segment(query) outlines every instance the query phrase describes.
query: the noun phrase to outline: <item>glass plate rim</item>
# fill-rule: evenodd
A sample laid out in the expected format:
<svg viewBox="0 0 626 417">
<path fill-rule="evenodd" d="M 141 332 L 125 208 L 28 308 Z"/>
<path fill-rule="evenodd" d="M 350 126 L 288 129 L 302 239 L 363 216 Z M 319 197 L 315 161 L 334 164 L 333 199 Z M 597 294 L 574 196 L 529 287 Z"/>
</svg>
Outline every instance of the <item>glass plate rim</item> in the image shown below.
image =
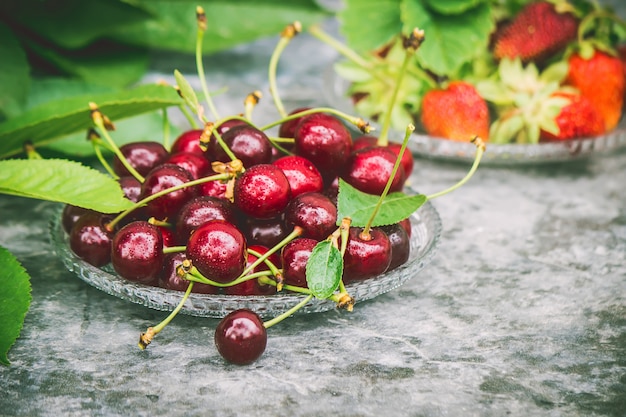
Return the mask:
<svg viewBox="0 0 626 417">
<path fill-rule="evenodd" d="M 626 148 L 626 118 L 623 114 L 618 125 L 611 131 L 601 136 L 590 138 L 576 138 L 565 141 L 540 143 L 536 144 L 493 144 L 487 143 L 487 149 L 481 161 L 481 165 L 492 165 L 499 166 L 543 164 L 549 163 L 577 161 L 585 159 L 595 155 L 605 154 Z M 476 148 L 473 144 L 431 136 L 415 131 L 411 136 L 408 147 L 414 155 L 430 159 L 463 162 L 470 162 L 474 160 Z M 332 106 L 346 113 L 354 113 L 355 109 L 348 98 L 344 94 L 348 86 L 349 82 L 338 75 L 333 65 L 327 67 L 323 75 L 323 91 L 326 101 Z M 404 132 L 395 131 L 396 135 L 400 138 L 404 137 Z M 378 127 L 375 122 L 371 122 L 372 126 Z"/>
<path fill-rule="evenodd" d="M 67 269 L 83 281 L 101 291 L 117 298 L 160 311 L 172 311 L 181 299 L 182 292 L 130 282 L 120 277 L 111 269 L 101 269 L 88 264 L 73 253 L 69 247 L 67 235 L 61 225 L 62 206 L 52 217 L 49 223 L 49 237 L 54 250 Z M 420 272 L 433 259 L 439 244 L 442 231 L 442 224 L 438 210 L 428 201 L 410 216 L 412 228 L 410 261 L 382 276 L 345 285 L 350 295 L 354 297 L 357 304 L 388 292 L 402 285 Z M 286 293 L 267 296 L 242 296 L 202 294 L 192 293 L 179 313 L 198 317 L 219 318 L 238 308 L 250 308 L 263 318 L 273 317 L 289 309 L 302 300 L 304 296 L 296 293 Z M 314 298 L 295 314 L 304 314 L 328 311 L 336 308 L 336 304 L 329 300 L 320 300 Z M 422 241 L 417 241 L 418 236 Z"/>
</svg>

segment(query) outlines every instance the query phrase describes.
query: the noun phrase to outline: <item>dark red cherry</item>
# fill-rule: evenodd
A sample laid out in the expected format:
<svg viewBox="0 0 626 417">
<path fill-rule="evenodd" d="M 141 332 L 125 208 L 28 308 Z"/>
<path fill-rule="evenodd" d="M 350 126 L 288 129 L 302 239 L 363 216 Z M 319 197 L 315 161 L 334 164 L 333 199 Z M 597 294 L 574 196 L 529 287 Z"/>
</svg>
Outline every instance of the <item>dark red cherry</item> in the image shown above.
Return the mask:
<svg viewBox="0 0 626 417">
<path fill-rule="evenodd" d="M 227 182 L 219 180 L 215 180 L 202 183 L 196 187 L 199 195 L 205 195 L 217 197 L 222 198 L 226 198 L 227 186 L 228 188 Z M 212 176 L 217 174 L 211 167 L 204 177 Z"/>
<path fill-rule="evenodd" d="M 399 222 L 400 226 L 402 226 L 405 230 L 406 231 L 409 238 L 411 237 L 412 233 L 412 227 L 411 223 L 410 218 L 405 218 Z"/>
<path fill-rule="evenodd" d="M 190 173 L 186 170 L 177 165 L 171 164 L 164 164 L 158 166 L 147 175 L 142 185 L 140 200 L 172 187 L 181 185 L 190 181 L 193 179 Z M 196 195 L 196 189 L 193 187 L 184 187 L 182 189 L 170 192 L 151 201 L 145 207 L 148 216 L 161 220 L 172 217 L 177 213 L 184 204 Z"/>
<path fill-rule="evenodd" d="M 291 197 L 291 193 L 288 180 L 282 170 L 276 166 L 271 164 L 259 164 L 249 168 L 236 180 L 234 188 L 234 203 L 245 214 L 258 218 L 270 218 L 277 217 L 287 205 Z"/>
<path fill-rule="evenodd" d="M 76 221 L 72 227 L 69 234 L 69 246 L 76 255 L 90 264 L 97 267 L 103 266 L 109 263 L 111 258 L 111 245 L 113 234 L 106 227 L 107 222 L 111 220 L 110 216 L 95 212 L 89 211 L 80 216 Z"/>
<path fill-rule="evenodd" d="M 77 206 L 66 204 L 62 210 L 61 219 L 61 224 L 64 231 L 69 234 L 73 226 L 80 217 L 84 214 L 92 211 L 92 210 L 84 208 Z"/>
<path fill-rule="evenodd" d="M 141 182 L 136 178 L 132 176 L 126 175 L 128 176 L 123 176 L 118 179 L 118 182 L 126 198 L 133 202 L 137 202 L 141 193 Z"/>
<path fill-rule="evenodd" d="M 259 283 L 258 279 L 251 279 L 232 286 L 224 287 L 224 293 L 230 295 L 269 295 L 277 293 L 276 287 L 272 285 Z M 257 245 L 250 245 L 247 250 L 252 250 L 262 255 L 268 252 L 268 247 Z M 254 273 L 271 270 L 265 263 L 261 263 L 250 272 Z M 275 253 L 270 255 L 269 259 L 277 268 L 281 267 L 279 256 Z M 247 260 L 247 266 L 249 266 L 258 259 L 255 255 L 248 253 Z"/>
<path fill-rule="evenodd" d="M 200 137 L 203 132 L 203 129 L 192 129 L 181 134 L 176 138 L 171 147 L 170 152 L 172 154 L 183 152 L 189 152 L 193 153 L 204 156 L 204 152 L 200 145 Z"/>
<path fill-rule="evenodd" d="M 250 124 L 240 119 L 230 119 L 225 121 L 218 126 L 214 128 L 213 132 L 218 132 L 221 138 L 227 131 L 236 126 L 245 125 Z M 215 134 L 216 133 L 212 133 L 210 137 L 209 142 L 207 145 L 207 149 L 205 153 L 205 157 L 210 161 L 216 160 L 215 156 L 218 151 L 222 152 L 221 147 L 217 141 Z"/>
<path fill-rule="evenodd" d="M 378 146 L 377 144 L 378 138 L 373 136 L 368 135 L 364 135 L 357 138 L 353 140 L 353 152 L 364 148 L 374 146 Z M 405 150 L 402 156 L 401 163 L 403 167 L 406 178 L 410 176 L 413 170 L 414 166 L 414 160 L 412 155 L 408 149 Z M 391 150 L 393 151 L 396 156 L 398 156 L 401 150 L 402 144 L 400 143 L 390 141 L 387 146 Z"/>
<path fill-rule="evenodd" d="M 308 288 L 306 277 L 306 265 L 314 248 L 319 241 L 309 238 L 296 238 L 287 244 L 281 251 L 281 259 L 283 267 L 283 276 L 285 284 L 306 288 Z"/>
<path fill-rule="evenodd" d="M 214 341 L 217 349 L 221 356 L 227 361 L 233 364 L 242 365 L 250 364 L 259 358 L 265 350 L 267 343 L 267 331 L 260 317 L 253 311 L 246 309 L 239 309 L 230 313 L 220 321 L 216 328 L 214 336 Z"/>
<path fill-rule="evenodd" d="M 282 138 L 294 138 L 296 128 L 298 124 L 302 119 L 304 117 L 299 117 L 294 119 L 288 120 L 284 122 L 280 125 L 278 135 Z M 310 109 L 310 107 L 301 107 L 293 110 L 287 114 L 290 116 Z"/>
<path fill-rule="evenodd" d="M 292 199 L 285 210 L 285 222 L 291 226 L 299 226 L 303 230 L 301 236 L 311 238 L 320 241 L 327 238 L 331 233 L 337 229 L 337 208 L 329 198 L 323 194 L 311 192 L 302 194 Z"/>
<path fill-rule="evenodd" d="M 410 239 L 404 227 L 399 224 L 392 224 L 394 225 L 385 226 L 381 228 L 388 236 L 391 246 L 391 259 L 390 264 L 387 270 L 388 271 L 392 270 L 405 263 L 406 263 L 409 258 L 410 252 Z"/>
<path fill-rule="evenodd" d="M 266 134 L 255 127 L 248 124 L 241 124 L 231 128 L 222 134 L 222 139 L 236 157 L 242 161 L 244 167 L 248 168 L 258 164 L 269 164 L 272 160 L 272 146 Z M 225 152 L 221 146 L 217 146 L 213 155 L 216 161 L 229 162 L 231 159 Z"/>
<path fill-rule="evenodd" d="M 269 219 L 259 219 L 251 217 L 247 217 L 239 223 L 249 245 L 259 245 L 269 247 L 273 247 L 285 238 L 291 230 L 284 221 L 283 215 L 278 217 Z"/>
<path fill-rule="evenodd" d="M 149 285 L 157 285 L 159 275 L 163 267 L 163 240 L 161 232 L 158 227 L 145 221 L 136 221 L 123 226 L 115 235 L 112 242 L 111 261 L 114 268 L 119 275 L 129 280 Z"/>
<path fill-rule="evenodd" d="M 171 290 L 182 291 L 186 291 L 189 283 L 189 281 L 178 275 L 178 268 L 187 257 L 185 252 L 178 252 L 174 253 L 165 254 L 163 269 L 159 276 L 158 285 L 163 288 Z M 191 293 L 210 294 L 216 294 L 219 292 L 219 288 L 211 285 L 195 282 Z"/>
<path fill-rule="evenodd" d="M 242 233 L 233 224 L 220 220 L 212 220 L 198 227 L 191 235 L 187 243 L 186 252 L 187 256 L 202 275 L 211 280 L 222 283 L 227 283 L 240 276 L 244 269 L 247 261 L 246 242 Z"/>
<path fill-rule="evenodd" d="M 388 237 L 381 229 L 375 228 L 370 229 L 370 233 L 369 237 L 362 236 L 363 228 L 351 227 L 349 231 L 349 236 L 345 255 L 344 256 L 344 272 L 343 276 L 346 282 L 357 280 L 362 280 L 382 274 L 387 270 L 391 260 L 391 244 Z"/>
<path fill-rule="evenodd" d="M 305 158 L 297 155 L 288 155 L 271 162 L 281 169 L 287 178 L 290 186 L 292 197 L 307 192 L 320 192 L 324 189 L 324 184 L 322 176 L 314 164 Z"/>
<path fill-rule="evenodd" d="M 353 152 L 341 176 L 345 181 L 357 189 L 363 192 L 376 195 L 381 195 L 392 173 L 397 157 L 391 150 L 386 147 L 376 147 L 363 148 L 357 151 Z M 402 165 L 400 165 L 393 179 L 389 192 L 397 192 L 402 190 L 406 179 Z"/>
<path fill-rule="evenodd" d="M 212 171 L 210 162 L 202 155 L 196 153 L 186 152 L 179 152 L 170 155 L 165 161 L 164 163 L 174 164 L 183 168 L 189 172 L 194 179 L 205 177 L 208 173 Z"/>
<path fill-rule="evenodd" d="M 236 222 L 235 207 L 230 201 L 225 199 L 211 196 L 197 196 L 186 202 L 174 218 L 176 231 L 179 241 L 186 242 L 189 238 L 192 232 L 197 229 L 200 225 L 212 220 L 223 220 L 233 224 Z"/>
<path fill-rule="evenodd" d="M 145 176 L 150 171 L 164 160 L 169 154 L 165 147 L 160 142 L 148 141 L 143 142 L 132 142 L 120 146 L 120 150 L 130 164 L 140 175 Z M 132 175 L 121 162 L 116 154 L 113 158 L 113 162 L 112 166 L 115 173 L 119 176 L 127 176 Z"/>
<path fill-rule="evenodd" d="M 338 119 L 332 115 L 321 113 L 316 113 L 311 115 L 304 117 L 297 126 L 294 134 L 295 144 L 295 153 L 309 160 L 315 165 L 325 178 L 331 178 L 343 168 L 350 156 L 352 146 L 352 142 L 350 133 L 343 123 Z"/>
</svg>

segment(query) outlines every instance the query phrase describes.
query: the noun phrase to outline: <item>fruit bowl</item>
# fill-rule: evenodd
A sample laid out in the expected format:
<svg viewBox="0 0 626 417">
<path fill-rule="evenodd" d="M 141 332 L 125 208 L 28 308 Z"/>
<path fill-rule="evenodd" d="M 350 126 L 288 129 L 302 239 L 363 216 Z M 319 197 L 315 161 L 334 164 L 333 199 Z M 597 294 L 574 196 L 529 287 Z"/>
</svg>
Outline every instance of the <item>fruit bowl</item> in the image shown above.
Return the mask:
<svg viewBox="0 0 626 417">
<path fill-rule="evenodd" d="M 578 138 L 565 141 L 534 144 L 488 144 L 487 150 L 481 160 L 481 164 L 497 165 L 518 165 L 573 161 L 584 159 L 596 154 L 608 153 L 626 147 L 626 117 L 622 117 L 617 127 L 613 130 L 601 136 L 590 138 Z M 453 141 L 448 139 L 435 137 L 416 131 L 411 136 L 408 147 L 414 155 L 440 160 L 473 162 L 475 154 L 475 146 L 470 143 Z M 324 73 L 324 94 L 328 104 L 348 113 L 354 113 L 355 109 L 347 93 L 350 82 L 340 77 L 331 66 Z M 404 132 L 396 132 L 395 135 L 400 141 L 404 135 Z M 377 123 L 371 123 L 375 128 Z"/>
<path fill-rule="evenodd" d="M 174 310 L 183 296 L 182 292 L 134 283 L 118 276 L 109 265 L 99 268 L 92 266 L 75 255 L 69 247 L 68 238 L 61 225 L 61 214 L 60 209 L 50 223 L 51 242 L 55 251 L 68 270 L 74 272 L 81 280 L 110 295 L 157 310 L 170 311 Z M 437 248 L 442 228 L 438 212 L 429 201 L 410 217 L 412 230 L 410 244 L 410 256 L 407 262 L 393 271 L 374 278 L 345 285 L 349 294 L 359 303 L 385 293 L 403 284 L 412 278 L 430 262 Z M 243 308 L 254 310 L 261 317 L 272 317 L 285 312 L 302 300 L 303 295 L 292 293 L 284 293 L 268 296 L 239 296 L 198 294 L 192 293 L 182 308 L 181 313 L 201 317 L 222 318 L 232 311 Z M 335 308 L 336 304 L 329 300 L 322 300 L 314 298 L 295 314 L 322 312 Z"/>
</svg>

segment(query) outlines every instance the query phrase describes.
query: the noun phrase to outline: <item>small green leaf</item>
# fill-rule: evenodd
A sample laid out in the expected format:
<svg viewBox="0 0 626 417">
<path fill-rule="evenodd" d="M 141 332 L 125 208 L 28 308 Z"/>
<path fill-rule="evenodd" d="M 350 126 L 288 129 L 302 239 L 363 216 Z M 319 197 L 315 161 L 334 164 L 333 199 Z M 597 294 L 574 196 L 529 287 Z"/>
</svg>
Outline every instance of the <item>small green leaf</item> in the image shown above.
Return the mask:
<svg viewBox="0 0 626 417">
<path fill-rule="evenodd" d="M 133 203 L 125 197 L 118 182 L 109 176 L 73 161 L 65 160 L 47 159 L 31 160 L 12 159 L 0 161 L 0 193 L 69 204 L 98 211 L 104 213 L 116 213 L 132 207 Z"/>
<path fill-rule="evenodd" d="M 52 101 L 32 109 L 18 116 L 0 124 L 0 159 L 20 153 L 25 142 L 29 141 L 36 145 L 44 144 L 68 134 L 80 131 L 85 131 L 94 125 L 90 115 L 89 102 L 95 102 L 103 113 L 113 121 L 152 111 L 158 109 L 175 105 L 180 105 L 182 101 L 173 87 L 162 85 L 143 85 L 130 90 L 98 95 L 88 95 L 78 96 Z"/>
<path fill-rule="evenodd" d="M 343 218 L 348 217 L 352 220 L 351 225 L 357 227 L 365 227 L 381 196 L 364 193 L 358 190 L 340 178 L 339 183 L 338 208 L 338 226 Z M 375 227 L 393 224 L 397 223 L 408 217 L 422 206 L 426 201 L 426 196 L 422 194 L 412 195 L 410 196 L 400 192 L 387 194 L 371 226 Z"/>
<path fill-rule="evenodd" d="M 339 250 L 329 241 L 320 241 L 314 248 L 310 256 L 306 266 L 306 274 L 307 284 L 313 295 L 320 299 L 325 299 L 331 296 L 338 287 L 343 273 L 343 259 Z"/>
<path fill-rule="evenodd" d="M 0 267 L 2 271 L 2 285 L 0 285 L 0 364 L 9 365 L 8 352 L 19 336 L 22 328 L 25 316 L 29 308 L 32 299 L 31 292 L 30 276 L 28 274 L 15 257 L 5 248 L 0 246 Z"/>
<path fill-rule="evenodd" d="M 0 115 L 12 117 L 19 114 L 26 101 L 30 85 L 30 79 L 29 75 L 30 69 L 25 53 L 17 38 L 8 27 L 0 22 L 0 55 L 3 61 L 2 68 L 0 72 Z"/>
</svg>

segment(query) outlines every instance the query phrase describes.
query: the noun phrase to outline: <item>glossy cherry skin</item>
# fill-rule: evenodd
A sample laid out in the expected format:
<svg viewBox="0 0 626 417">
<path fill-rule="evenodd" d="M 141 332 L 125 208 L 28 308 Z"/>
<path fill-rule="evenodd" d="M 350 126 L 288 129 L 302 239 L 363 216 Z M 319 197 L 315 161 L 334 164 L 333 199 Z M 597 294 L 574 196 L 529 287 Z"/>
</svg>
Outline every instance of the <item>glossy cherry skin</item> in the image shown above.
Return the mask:
<svg viewBox="0 0 626 417">
<path fill-rule="evenodd" d="M 161 232 L 158 227 L 145 221 L 136 221 L 123 226 L 115 235 L 112 242 L 111 257 L 111 263 L 118 274 L 128 280 L 149 285 L 157 285 L 159 275 L 163 267 L 164 256 L 163 251 L 163 240 Z"/>
<path fill-rule="evenodd" d="M 259 245 L 269 247 L 273 247 L 285 238 L 291 230 L 285 222 L 283 216 L 269 219 L 258 219 L 251 217 L 247 217 L 242 221 L 240 221 L 241 229 L 243 232 L 249 245 Z"/>
<path fill-rule="evenodd" d="M 363 135 L 353 140 L 353 152 L 360 149 L 373 146 L 378 146 L 377 144 L 378 138 L 370 135 Z M 411 174 L 414 168 L 414 160 L 413 156 L 409 150 L 406 148 L 402 155 L 401 162 L 406 177 L 408 178 Z M 387 147 L 395 153 L 398 156 L 403 145 L 400 143 L 389 141 Z"/>
<path fill-rule="evenodd" d="M 394 225 L 385 226 L 381 228 L 388 236 L 391 246 L 391 260 L 387 271 L 390 271 L 406 263 L 409 258 L 410 252 L 410 238 L 404 227 L 399 224 L 392 224 Z"/>
<path fill-rule="evenodd" d="M 315 165 L 325 178 L 333 177 L 346 163 L 350 155 L 352 148 L 352 141 L 350 133 L 340 120 L 331 115 L 320 113 L 317 113 L 304 117 L 297 126 L 294 133 L 295 145 L 295 153 L 309 160 Z"/>
<path fill-rule="evenodd" d="M 133 202 L 138 202 L 141 192 L 141 182 L 136 178 L 132 176 L 121 176 L 123 177 L 118 178 L 118 182 L 126 198 Z"/>
<path fill-rule="evenodd" d="M 218 180 L 202 182 L 200 185 L 196 186 L 199 195 L 207 195 L 222 198 L 226 198 L 227 186 L 228 188 L 227 182 L 222 181 Z M 204 177 L 212 176 L 217 174 L 211 167 Z"/>
<path fill-rule="evenodd" d="M 233 364 L 242 365 L 250 364 L 259 358 L 265 350 L 267 343 L 267 331 L 260 317 L 253 311 L 246 309 L 240 309 L 231 312 L 220 321 L 216 328 L 214 336 L 214 341 L 217 349 L 221 356 L 227 361 Z"/>
<path fill-rule="evenodd" d="M 169 154 L 166 148 L 160 142 L 148 141 L 143 142 L 132 142 L 120 146 L 120 150 L 130 164 L 140 175 L 145 176 L 151 170 L 163 161 Z M 112 167 L 115 173 L 119 176 L 127 176 L 131 174 L 121 162 L 119 158 L 115 155 L 112 162 Z"/>
<path fill-rule="evenodd" d="M 80 217 L 84 214 L 89 212 L 93 212 L 92 210 L 84 208 L 77 206 L 66 204 L 63 209 L 61 216 L 61 224 L 64 231 L 69 234 L 73 226 Z"/>
<path fill-rule="evenodd" d="M 262 131 L 248 124 L 243 124 L 232 127 L 222 135 L 222 139 L 236 157 L 242 161 L 244 167 L 248 168 L 258 164 L 269 164 L 272 160 L 272 146 L 266 134 Z M 215 160 L 225 162 L 232 160 L 224 151 L 222 147 L 216 147 L 214 155 Z"/>
<path fill-rule="evenodd" d="M 215 132 L 219 133 L 221 138 L 227 131 L 236 126 L 244 125 L 248 125 L 248 123 L 242 120 L 238 119 L 230 119 L 225 121 L 218 126 L 214 128 L 213 132 L 210 137 L 207 145 L 206 146 L 207 149 L 205 153 L 205 157 L 210 161 L 215 161 L 216 159 L 217 152 L 223 152 L 219 144 L 215 135 Z"/>
<path fill-rule="evenodd" d="M 181 133 L 175 140 L 172 144 L 170 151 L 171 154 L 174 154 L 182 152 L 189 152 L 204 156 L 204 150 L 200 146 L 200 137 L 203 132 L 203 129 L 194 129 Z"/>
<path fill-rule="evenodd" d="M 103 266 L 109 263 L 111 258 L 111 246 L 113 237 L 113 233 L 106 228 L 106 224 L 111 220 L 110 216 L 91 211 L 80 216 L 76 221 L 72 227 L 69 234 L 69 246 L 75 254 L 88 263 L 97 267 Z"/>
<path fill-rule="evenodd" d="M 275 286 L 267 284 L 264 285 L 259 283 L 258 279 L 251 279 L 232 286 L 223 287 L 224 293 L 230 295 L 242 295 L 246 296 L 251 295 L 271 295 L 276 293 L 277 291 Z M 250 245 L 247 249 L 253 250 L 263 255 L 270 249 L 266 247 L 258 245 Z M 269 259 L 277 268 L 281 268 L 280 257 L 275 253 L 270 255 Z M 270 270 L 268 266 L 263 262 L 252 270 L 251 273 L 266 271 Z M 255 255 L 248 253 L 247 260 L 247 268 L 258 259 Z"/>
<path fill-rule="evenodd" d="M 337 229 L 337 208 L 329 198 L 323 194 L 311 192 L 302 194 L 292 199 L 285 210 L 285 222 L 292 227 L 299 226 L 302 230 L 301 237 L 308 237 L 320 241 L 327 238 L 331 233 Z"/>
<path fill-rule="evenodd" d="M 172 154 L 166 159 L 164 163 L 175 164 L 185 169 L 191 174 L 193 179 L 202 178 L 212 171 L 210 162 L 202 155 L 196 153 L 186 152 L 177 152 L 179 153 Z"/>
<path fill-rule="evenodd" d="M 314 164 L 305 158 L 297 155 L 288 155 L 275 160 L 272 163 L 280 168 L 287 178 L 290 186 L 292 197 L 308 192 L 322 192 L 324 186 L 324 182 L 321 174 Z"/>
<path fill-rule="evenodd" d="M 344 256 L 344 270 L 343 277 L 346 282 L 358 280 L 362 280 L 382 274 L 388 269 L 391 261 L 391 244 L 386 234 L 381 230 L 377 228 L 370 229 L 370 239 L 364 239 L 361 235 L 364 229 L 356 227 L 351 227 L 349 231 L 349 236 L 345 255 Z"/>
<path fill-rule="evenodd" d="M 319 241 L 309 238 L 296 238 L 290 242 L 282 249 L 281 254 L 283 269 L 283 276 L 285 284 L 287 284 L 299 287 L 308 288 L 306 277 L 306 265 L 314 248 Z"/>
<path fill-rule="evenodd" d="M 191 234 L 186 247 L 186 253 L 188 258 L 203 276 L 216 282 L 225 283 L 229 282 L 240 276 L 244 269 L 247 261 L 247 244 L 243 235 L 235 226 L 222 220 L 213 220 L 201 225 Z"/>
<path fill-rule="evenodd" d="M 297 126 L 304 116 L 302 117 L 298 117 L 294 119 L 288 120 L 284 122 L 280 125 L 278 133 L 279 137 L 284 138 L 294 138 L 295 132 Z M 310 107 L 301 107 L 293 110 L 287 114 L 290 116 L 310 109 Z"/>
<path fill-rule="evenodd" d="M 211 196 L 197 196 L 186 202 L 174 218 L 176 231 L 179 241 L 186 242 L 193 231 L 197 229 L 200 225 L 212 220 L 223 220 L 233 224 L 236 222 L 235 207 L 229 200 Z"/>
<path fill-rule="evenodd" d="M 245 214 L 258 218 L 271 218 L 276 217 L 282 212 L 289 202 L 291 196 L 291 192 L 288 180 L 282 170 L 276 166 L 271 164 L 259 164 L 249 168 L 236 180 L 234 188 L 234 204 Z"/>
<path fill-rule="evenodd" d="M 171 290 L 182 291 L 186 291 L 189 284 L 189 281 L 178 275 L 177 269 L 186 258 L 186 252 L 177 252 L 175 253 L 170 253 L 165 255 L 163 266 L 163 269 L 159 276 L 158 285 L 163 288 Z M 216 294 L 220 291 L 218 287 L 202 283 L 194 282 L 192 293 L 209 294 Z"/>
<path fill-rule="evenodd" d="M 391 150 L 386 147 L 381 147 L 375 146 L 361 149 L 352 153 L 346 167 L 341 176 L 344 180 L 355 188 L 368 194 L 381 195 L 392 173 L 397 157 Z M 389 192 L 397 192 L 402 190 L 406 179 L 402 165 L 400 165 L 393 179 Z"/>
<path fill-rule="evenodd" d="M 177 165 L 171 164 L 164 164 L 158 166 L 147 175 L 142 185 L 140 200 L 172 187 L 181 185 L 185 183 L 194 180 L 189 172 Z M 179 211 L 184 204 L 196 195 L 196 191 L 195 187 L 186 187 L 176 191 L 170 192 L 151 201 L 145 207 L 147 215 L 155 218 L 161 220 L 172 217 Z"/>
</svg>

